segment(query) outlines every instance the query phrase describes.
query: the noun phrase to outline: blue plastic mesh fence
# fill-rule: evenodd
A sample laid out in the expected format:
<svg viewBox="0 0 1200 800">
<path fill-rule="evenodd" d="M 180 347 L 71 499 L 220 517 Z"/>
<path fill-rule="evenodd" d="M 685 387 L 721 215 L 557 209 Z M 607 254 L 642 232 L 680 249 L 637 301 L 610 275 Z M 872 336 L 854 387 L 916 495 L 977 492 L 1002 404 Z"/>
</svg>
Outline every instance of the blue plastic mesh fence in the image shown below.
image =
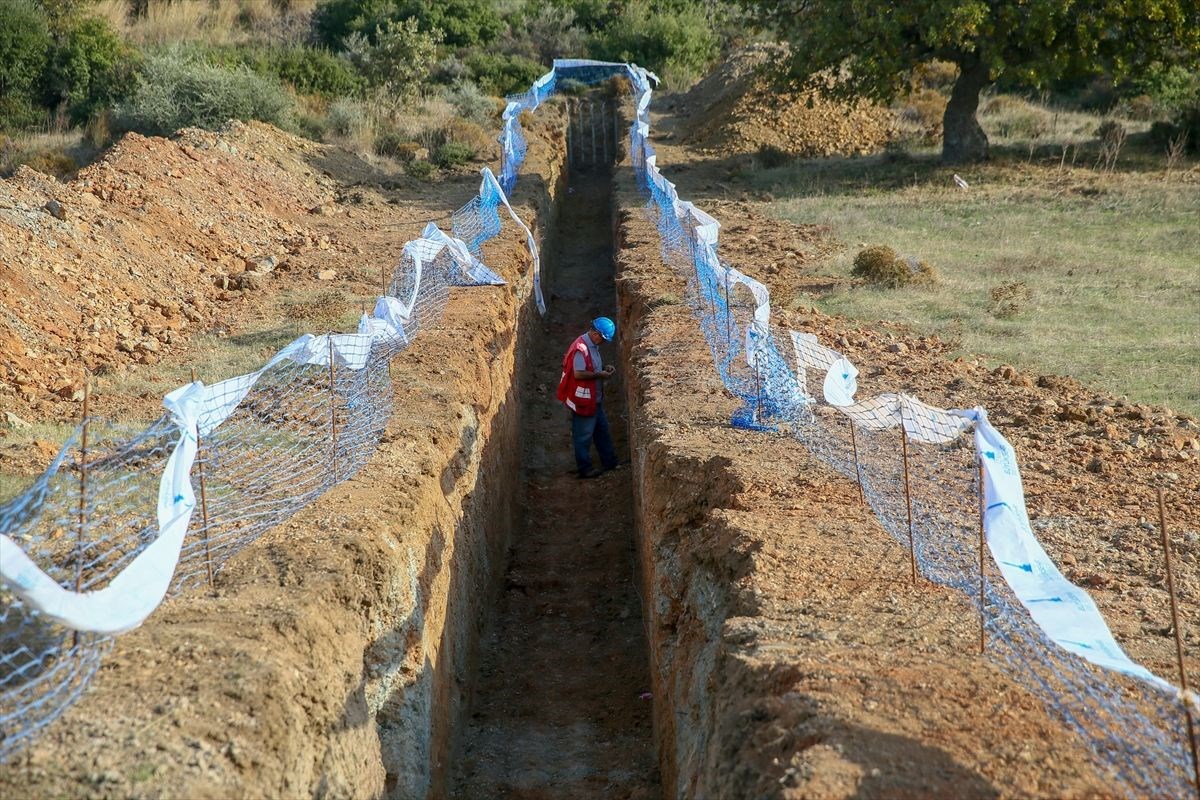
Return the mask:
<svg viewBox="0 0 1200 800">
<path fill-rule="evenodd" d="M 886 531 L 907 548 L 911 539 L 916 568 L 924 578 L 962 591 L 984 612 L 988 655 L 1043 701 L 1045 707 L 1090 749 L 1098 767 L 1112 777 L 1114 791 L 1132 797 L 1184 797 L 1194 792 L 1181 696 L 1159 686 L 1095 667 L 1049 640 L 1002 577 L 985 578 L 982 600 L 979 591 L 979 492 L 975 450 L 963 436 L 944 446 L 904 441 L 901 427 L 878 431 L 859 426 L 839 410 L 806 399 L 802 380 L 776 344 L 787 339 L 754 319 L 758 302 L 744 285 L 736 282 L 680 206 L 672 188 L 645 161 L 655 153 L 634 122 L 629 147 L 637 180 L 648 196 L 648 210 L 660 233 L 663 260 L 687 280 L 689 303 L 712 353 L 715 368 L 727 390 L 746 404 L 732 420 L 742 428 L 768 427 L 784 423 L 818 458 L 862 485 L 864 498 Z M 648 91 L 650 86 L 634 77 L 635 91 Z M 747 360 L 747 342 L 754 344 Z"/>
</svg>

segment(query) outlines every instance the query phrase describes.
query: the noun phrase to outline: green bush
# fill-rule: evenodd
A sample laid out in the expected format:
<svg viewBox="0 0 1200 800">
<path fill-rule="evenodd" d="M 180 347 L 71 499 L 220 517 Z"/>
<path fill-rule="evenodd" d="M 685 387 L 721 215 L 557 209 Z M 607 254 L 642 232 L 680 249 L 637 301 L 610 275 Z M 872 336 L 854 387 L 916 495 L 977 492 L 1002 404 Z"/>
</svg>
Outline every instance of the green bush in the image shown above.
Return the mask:
<svg viewBox="0 0 1200 800">
<path fill-rule="evenodd" d="M 65 103 L 72 123 L 82 124 L 104 109 L 127 97 L 136 84 L 136 73 L 139 59 L 136 51 L 127 46 L 105 19 L 84 18 L 68 29 L 52 51 L 45 77 L 45 104 L 53 108 Z"/>
<path fill-rule="evenodd" d="M 358 68 L 383 102 L 395 108 L 411 103 L 417 99 L 434 63 L 441 32 L 437 30 L 426 32 L 420 30 L 415 20 L 409 19 L 402 22 L 388 21 L 378 28 L 373 41 L 360 33 L 353 33 L 346 41 L 348 57 Z"/>
<path fill-rule="evenodd" d="M 280 83 L 243 67 L 228 69 L 194 60 L 174 52 L 164 52 L 147 58 L 135 92 L 115 109 L 116 128 L 154 135 L 167 135 L 183 127 L 194 126 L 215 129 L 231 119 L 258 120 L 285 127 L 289 124 L 294 102 L 292 97 Z"/>
<path fill-rule="evenodd" d="M 430 179 L 433 175 L 435 171 L 434 165 L 428 161 L 412 160 L 405 165 L 405 172 L 412 177 L 422 181 Z"/>
<path fill-rule="evenodd" d="M 933 266 L 927 262 L 910 257 L 900 257 L 891 247 L 879 245 L 864 248 L 855 257 L 851 274 L 873 285 L 890 288 L 895 288 L 907 285 L 931 285 L 937 282 L 937 274 Z"/>
<path fill-rule="evenodd" d="M 43 74 L 52 42 L 45 13 L 31 0 L 0 0 L 0 129 L 17 129 L 35 122 L 41 114 L 35 106 L 37 86 Z"/>
<path fill-rule="evenodd" d="M 391 130 L 382 133 L 377 136 L 374 143 L 374 150 L 379 155 L 394 158 L 401 161 L 408 162 L 415 159 L 418 152 L 422 149 L 420 143 L 413 141 L 399 131 Z"/>
<path fill-rule="evenodd" d="M 466 81 L 462 81 L 457 83 L 446 92 L 446 99 L 454 108 L 457 114 L 462 118 L 483 126 L 493 125 L 498 108 L 495 100 L 481 91 L 477 85 Z"/>
<path fill-rule="evenodd" d="M 532 83 L 546 71 L 544 66 L 524 57 L 481 51 L 476 51 L 468 55 L 465 62 L 475 81 L 485 92 L 502 96 L 527 91 Z"/>
<path fill-rule="evenodd" d="M 372 122 L 369 114 L 362 103 L 350 98 L 340 98 L 332 103 L 328 110 L 326 117 L 326 125 L 329 131 L 339 136 L 346 137 L 356 137 L 371 127 Z"/>
<path fill-rule="evenodd" d="M 294 88 L 299 93 L 320 95 L 329 98 L 360 94 L 364 85 L 363 77 L 345 60 L 323 49 L 300 45 L 268 49 L 263 56 L 263 69 L 256 64 L 248 64 L 255 71 L 271 73 Z"/>
<path fill-rule="evenodd" d="M 440 167 L 451 168 L 467 164 L 475 158 L 475 150 L 469 145 L 462 142 L 450 141 L 439 146 L 435 151 L 432 157 L 432 162 Z"/>
<path fill-rule="evenodd" d="M 390 23 L 412 19 L 421 32 L 443 31 L 446 44 L 456 48 L 469 47 L 492 42 L 503 29 L 503 22 L 496 4 L 490 0 L 323 0 L 314 11 L 311 23 L 313 39 L 331 49 L 339 49 L 352 34 L 360 34 L 375 45 L 378 29 Z"/>
<path fill-rule="evenodd" d="M 592 36 L 589 50 L 592 57 L 611 61 L 631 61 L 658 72 L 671 82 L 685 84 L 698 77 L 718 54 L 718 40 L 702 7 L 698 4 L 681 2 L 659 7 L 646 0 L 631 0 L 612 25 Z"/>
</svg>

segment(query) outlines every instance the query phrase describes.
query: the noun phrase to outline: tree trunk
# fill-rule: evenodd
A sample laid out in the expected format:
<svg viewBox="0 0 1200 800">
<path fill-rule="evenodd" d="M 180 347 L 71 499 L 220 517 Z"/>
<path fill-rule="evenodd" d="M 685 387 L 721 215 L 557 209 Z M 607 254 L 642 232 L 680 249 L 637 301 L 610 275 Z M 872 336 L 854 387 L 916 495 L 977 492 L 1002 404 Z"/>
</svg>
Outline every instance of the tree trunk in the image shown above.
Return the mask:
<svg viewBox="0 0 1200 800">
<path fill-rule="evenodd" d="M 977 119 L 980 92 L 989 82 L 989 70 L 976 56 L 959 63 L 959 75 L 954 85 L 943 119 L 943 140 L 942 161 L 948 164 L 970 163 L 985 160 L 988 156 L 988 139 Z"/>
</svg>

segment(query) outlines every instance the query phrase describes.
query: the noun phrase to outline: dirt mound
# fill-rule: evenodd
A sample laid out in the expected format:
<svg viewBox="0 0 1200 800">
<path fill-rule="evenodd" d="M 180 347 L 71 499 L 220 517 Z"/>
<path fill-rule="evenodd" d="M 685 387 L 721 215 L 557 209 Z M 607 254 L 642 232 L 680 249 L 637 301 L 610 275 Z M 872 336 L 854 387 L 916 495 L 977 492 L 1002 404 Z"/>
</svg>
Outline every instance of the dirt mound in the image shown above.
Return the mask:
<svg viewBox="0 0 1200 800">
<path fill-rule="evenodd" d="M 213 318 L 215 301 L 229 299 L 224 290 L 234 285 L 219 279 L 252 270 L 264 277 L 235 284 L 246 290 L 261 286 L 268 272 L 284 268 L 289 258 L 329 244 L 310 237 L 289 220 L 330 199 L 329 182 L 311 165 L 323 148 L 265 126 L 234 124 L 221 134 L 190 130 L 171 140 L 128 134 L 102 161 L 83 170 L 75 180 L 65 184 L 25 167 L 0 185 L 0 393 L 0 405 L 29 409 L 48 397 L 79 398 L 84 367 L 103 372 L 125 363 L 155 364 L 190 329 Z"/>
<path fill-rule="evenodd" d="M 681 102 L 690 114 L 686 142 L 706 154 L 728 155 L 755 152 L 762 148 L 775 148 L 790 155 L 806 157 L 863 154 L 879 150 L 895 134 L 895 123 L 891 111 L 864 101 L 850 103 L 828 99 L 809 91 L 782 91 L 767 73 L 767 67 L 788 52 L 784 45 L 751 45 L 734 53 L 716 70 L 690 90 Z"/>
</svg>

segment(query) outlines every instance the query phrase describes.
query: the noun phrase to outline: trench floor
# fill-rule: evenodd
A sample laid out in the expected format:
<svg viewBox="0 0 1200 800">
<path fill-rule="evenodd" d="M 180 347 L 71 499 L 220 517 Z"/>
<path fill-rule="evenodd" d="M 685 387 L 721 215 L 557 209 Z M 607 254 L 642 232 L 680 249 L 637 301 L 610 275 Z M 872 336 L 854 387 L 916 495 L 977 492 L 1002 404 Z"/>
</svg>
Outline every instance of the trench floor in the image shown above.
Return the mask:
<svg viewBox="0 0 1200 800">
<path fill-rule="evenodd" d="M 635 571 L 633 493 L 628 465 L 588 481 L 575 477 L 567 412 L 554 397 L 564 351 L 596 315 L 616 316 L 608 175 L 575 175 L 560 211 L 556 243 L 544 257 L 553 291 L 547 298 L 549 312 L 535 338 L 522 391 L 523 411 L 524 519 L 513 534 L 502 592 L 484 639 L 470 719 L 451 770 L 450 797 L 464 800 L 650 798 L 660 795 L 651 719 L 650 676 Z M 619 376 L 606 385 L 604 403 L 620 459 L 628 461 L 624 394 L 614 346 L 600 346 L 605 363 L 617 363 Z"/>
</svg>

